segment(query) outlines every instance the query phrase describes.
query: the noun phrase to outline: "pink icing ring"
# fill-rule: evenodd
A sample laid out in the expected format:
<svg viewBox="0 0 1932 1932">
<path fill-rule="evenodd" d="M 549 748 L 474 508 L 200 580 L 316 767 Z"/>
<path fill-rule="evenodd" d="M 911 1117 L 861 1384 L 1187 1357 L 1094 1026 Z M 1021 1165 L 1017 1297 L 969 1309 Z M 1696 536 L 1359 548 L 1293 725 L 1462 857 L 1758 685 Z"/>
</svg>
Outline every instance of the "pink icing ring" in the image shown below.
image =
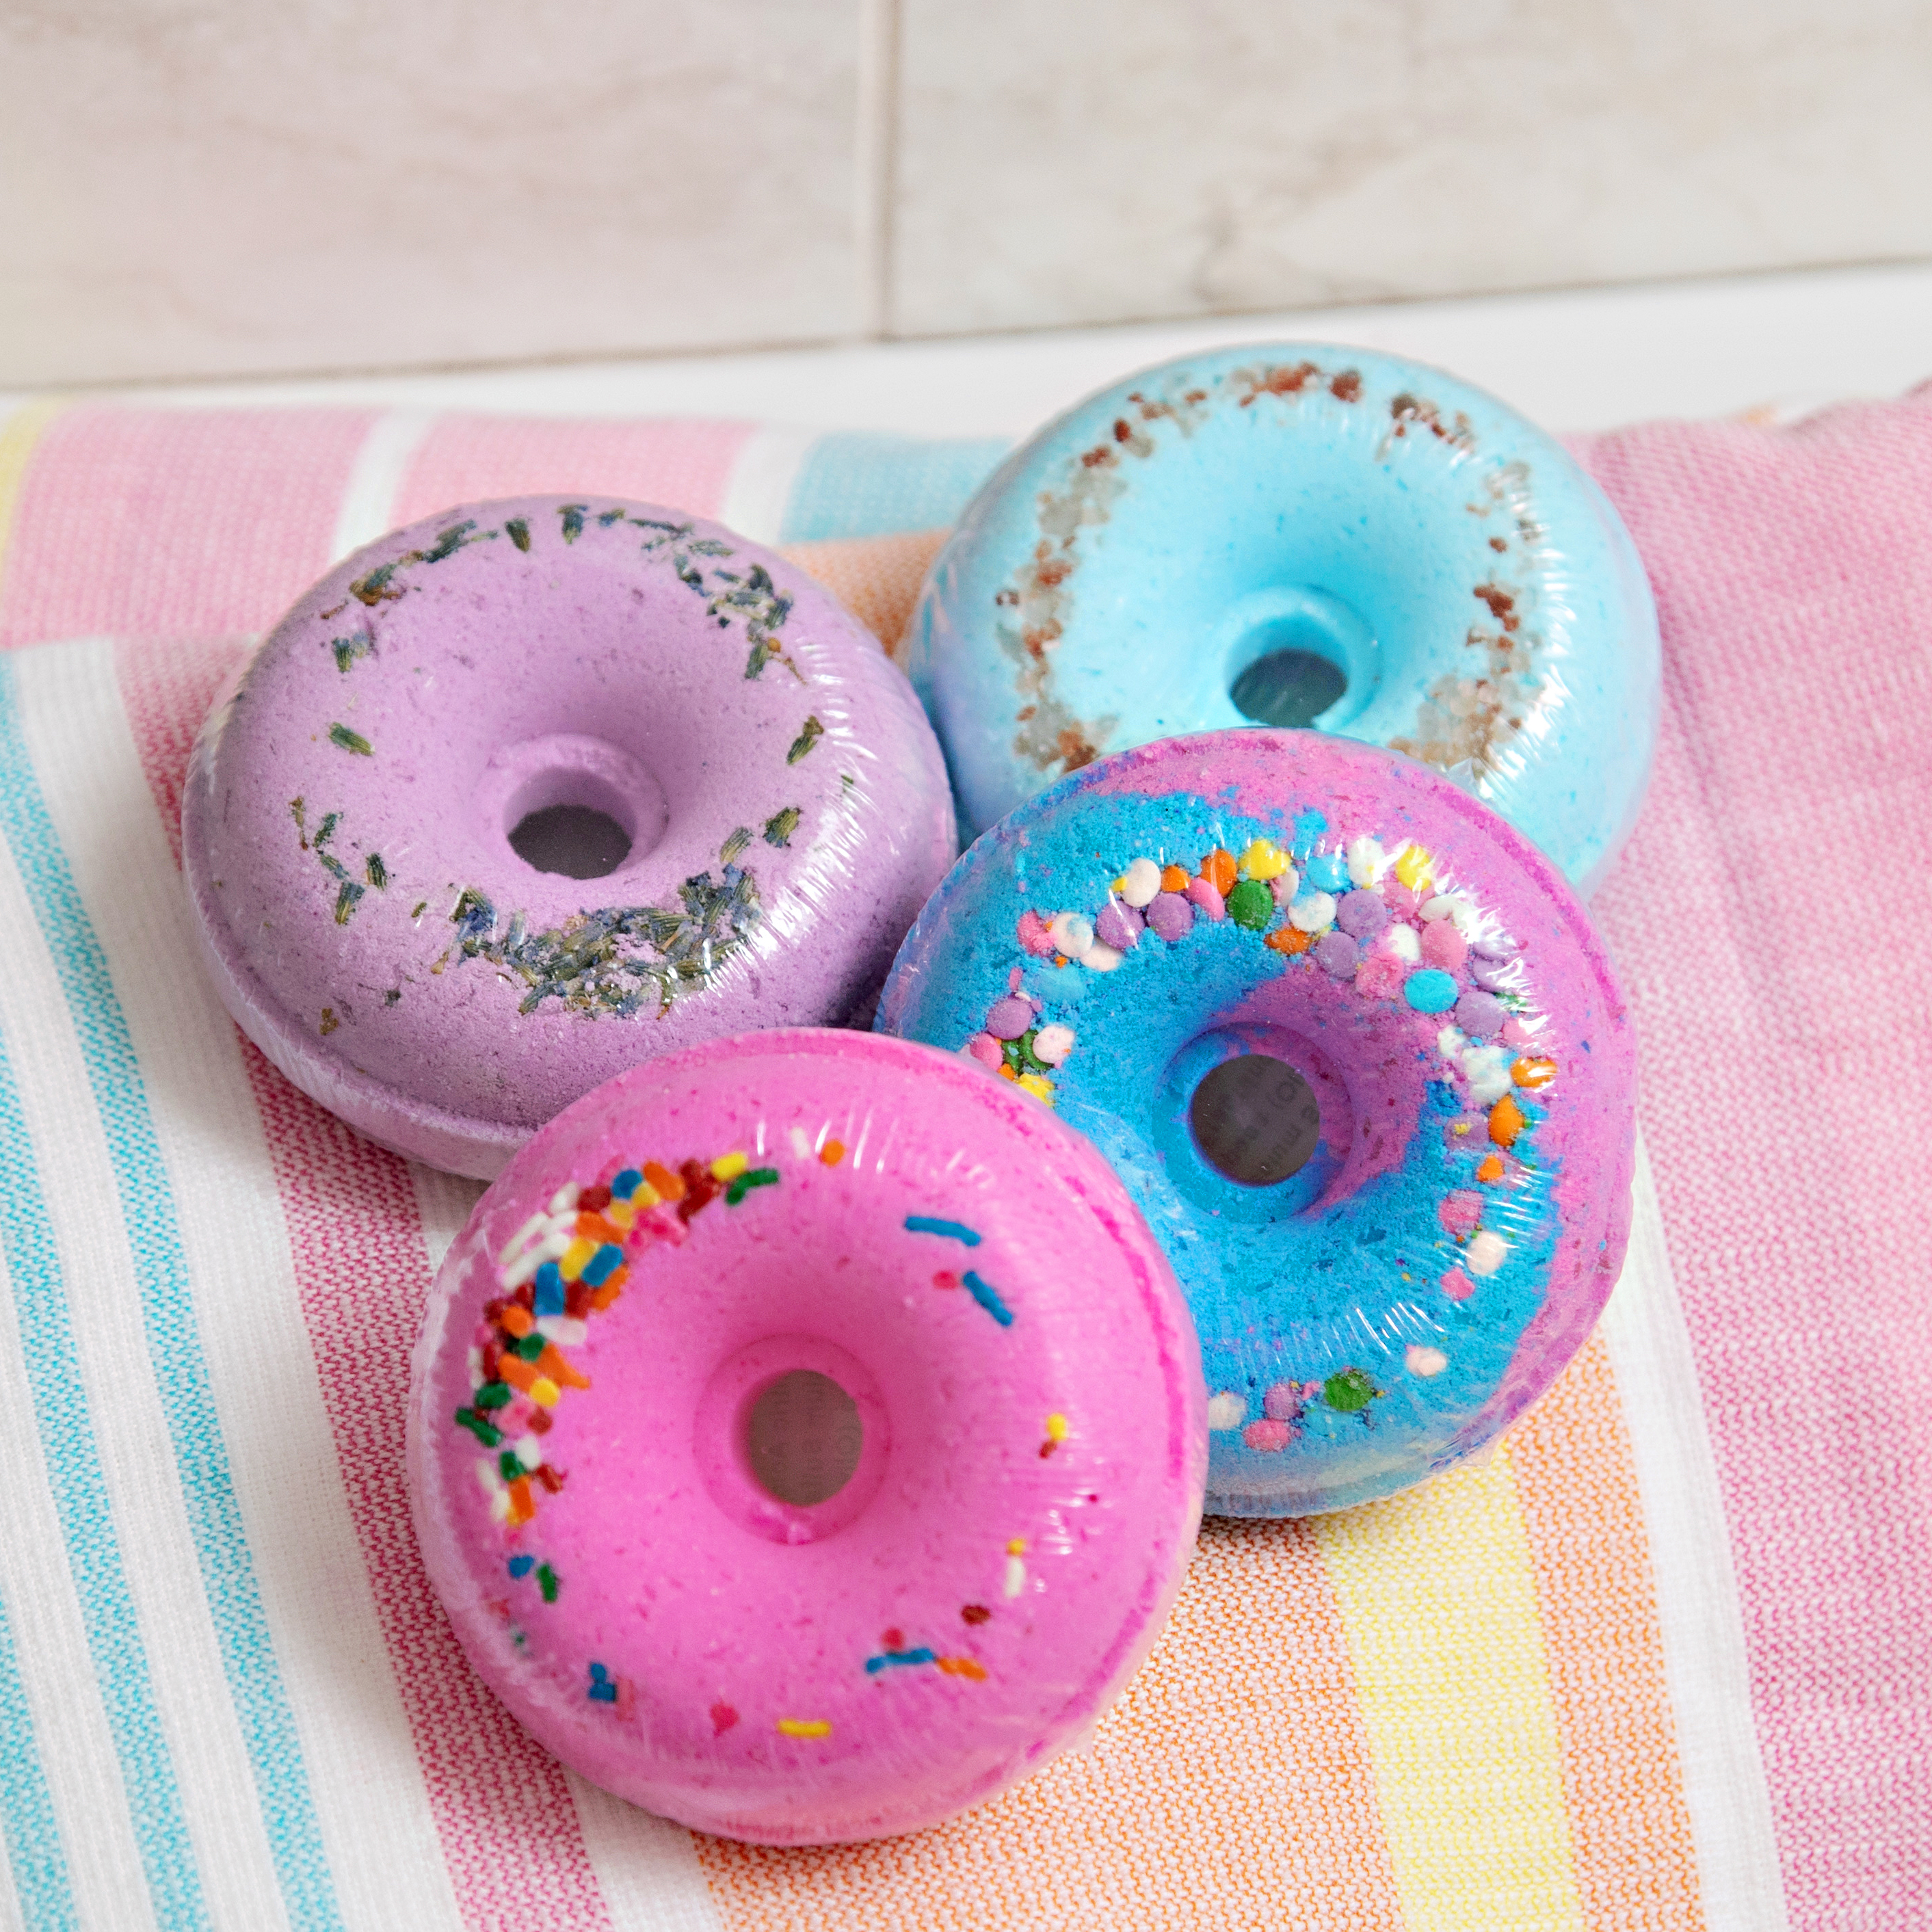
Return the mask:
<svg viewBox="0 0 1932 1932">
<path fill-rule="evenodd" d="M 580 1094 L 639 1059 L 747 1029 L 862 1018 L 902 935 L 956 849 L 951 802 L 938 745 L 904 676 L 832 598 L 781 558 L 700 518 L 616 500 L 538 497 L 460 507 L 393 534 L 340 564 L 294 605 L 202 729 L 184 799 L 184 860 L 203 949 L 226 1004 L 252 1039 L 297 1084 L 373 1138 L 423 1161 L 488 1178 L 534 1129 Z M 589 807 L 614 818 L 632 843 L 614 872 L 590 879 L 536 869 L 508 837 L 525 814 L 556 806 Z"/>
<path fill-rule="evenodd" d="M 414 1520 L 431 1579 L 475 1666 L 535 1736 L 584 1776 L 634 1802 L 706 1832 L 773 1843 L 830 1842 L 893 1834 L 929 1826 L 1028 1774 L 1090 1726 L 1150 1648 L 1172 1602 L 1198 1520 L 1206 1456 L 1205 1394 L 1190 1319 L 1160 1248 L 1097 1152 L 1011 1085 L 953 1056 L 876 1035 L 790 1030 L 718 1042 L 638 1067 L 580 1100 L 529 1142 L 483 1198 L 439 1275 L 415 1358 L 407 1444 Z M 828 1375 L 856 1403 L 864 1436 L 850 1480 L 826 1501 L 784 1503 L 754 1478 L 742 1433 L 750 1404 L 778 1378 L 800 1370 Z"/>
</svg>

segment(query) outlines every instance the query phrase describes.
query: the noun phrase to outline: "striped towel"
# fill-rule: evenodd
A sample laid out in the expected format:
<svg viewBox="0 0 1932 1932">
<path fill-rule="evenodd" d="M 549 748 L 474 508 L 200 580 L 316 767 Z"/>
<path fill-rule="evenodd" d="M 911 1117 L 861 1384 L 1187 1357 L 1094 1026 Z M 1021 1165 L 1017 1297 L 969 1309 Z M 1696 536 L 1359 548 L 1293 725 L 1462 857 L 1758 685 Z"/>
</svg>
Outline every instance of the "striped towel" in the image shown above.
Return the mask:
<svg viewBox="0 0 1932 1932">
<path fill-rule="evenodd" d="M 216 686 L 296 592 L 348 548 L 457 500 L 560 489 L 671 501 L 788 546 L 893 644 L 935 541 L 998 447 L 798 434 L 739 424 L 31 406 L 0 430 L 0 1432 L 11 1528 L 0 1548 L 0 1918 L 38 1928 L 1921 1928 L 1932 1922 L 1932 1141 L 1927 1120 L 1932 912 L 1916 867 L 1928 781 L 1927 618 L 1932 605 L 1932 396 L 1773 429 L 1665 425 L 1592 440 L 1580 449 L 1629 519 L 1657 582 L 1668 655 L 1666 722 L 1653 804 L 1600 904 L 1641 1028 L 1647 1136 L 1630 1262 L 1599 1332 L 1550 1395 L 1488 1460 L 1396 1500 L 1312 1522 L 1210 1523 L 1161 1646 L 1088 1744 L 998 1802 L 939 1830 L 872 1846 L 783 1852 L 699 1839 L 585 1786 L 530 1744 L 472 1678 L 428 1589 L 402 1488 L 404 1363 L 431 1272 L 477 1191 L 368 1145 L 296 1092 L 237 1035 L 196 969 L 178 870 L 177 802 L 191 736 Z"/>
</svg>

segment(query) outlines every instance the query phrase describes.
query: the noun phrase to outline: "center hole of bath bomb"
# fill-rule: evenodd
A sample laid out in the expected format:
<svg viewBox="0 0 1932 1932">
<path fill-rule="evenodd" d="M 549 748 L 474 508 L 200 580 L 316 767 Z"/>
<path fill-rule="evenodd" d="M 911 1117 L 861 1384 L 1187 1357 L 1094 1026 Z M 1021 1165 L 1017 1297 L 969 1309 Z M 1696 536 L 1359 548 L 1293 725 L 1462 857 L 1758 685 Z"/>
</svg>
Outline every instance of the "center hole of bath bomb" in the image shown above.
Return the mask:
<svg viewBox="0 0 1932 1932">
<path fill-rule="evenodd" d="M 837 1494 L 851 1478 L 859 1464 L 863 1443 L 863 1429 L 857 1405 L 838 1382 L 815 1370 L 795 1370 L 778 1377 L 756 1396 L 746 1415 L 743 1449 L 754 1479 L 775 1499 L 796 1507 L 814 1507 Z"/>
<path fill-rule="evenodd" d="M 1289 648 L 1274 650 L 1249 664 L 1234 680 L 1228 694 L 1237 710 L 1256 723 L 1282 728 L 1305 728 L 1338 702 L 1348 690 L 1348 679 L 1342 669 L 1324 656 L 1304 649 Z"/>
<path fill-rule="evenodd" d="M 1264 1054 L 1246 1054 L 1223 1062 L 1204 1077 L 1190 1101 L 1189 1124 L 1202 1157 L 1222 1176 L 1245 1186 L 1265 1186 L 1284 1180 L 1300 1170 L 1313 1155 L 1321 1137 L 1321 1112 L 1312 1088 L 1294 1066 Z"/>
<path fill-rule="evenodd" d="M 597 734 L 559 731 L 505 746 L 492 757 L 482 776 L 478 796 L 486 844 L 493 832 L 515 858 L 536 871 L 578 880 L 601 878 L 635 864 L 656 848 L 667 832 L 670 813 L 663 787 L 652 770 L 630 748 Z"/>
<path fill-rule="evenodd" d="M 608 813 L 589 805 L 558 802 L 525 814 L 508 833 L 509 844 L 519 857 L 536 870 L 578 879 L 597 878 L 612 873 L 630 855 L 632 841 L 623 826 Z"/>
</svg>

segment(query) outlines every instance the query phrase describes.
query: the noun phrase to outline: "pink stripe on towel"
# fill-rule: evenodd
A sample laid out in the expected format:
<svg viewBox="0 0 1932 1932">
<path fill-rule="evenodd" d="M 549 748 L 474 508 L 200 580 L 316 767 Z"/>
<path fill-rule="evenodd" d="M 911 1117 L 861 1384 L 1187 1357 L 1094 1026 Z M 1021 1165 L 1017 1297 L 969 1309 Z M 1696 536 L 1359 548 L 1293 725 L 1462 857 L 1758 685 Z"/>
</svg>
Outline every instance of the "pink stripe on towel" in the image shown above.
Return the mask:
<svg viewBox="0 0 1932 1932">
<path fill-rule="evenodd" d="M 530 1932 L 536 1926 L 602 1932 L 610 1924 L 562 1768 L 512 1719 L 469 1666 L 432 1592 L 411 1528 L 404 1483 L 404 1410 L 409 1359 L 429 1283 L 428 1258 L 410 1172 L 404 1161 L 365 1141 L 299 1093 L 249 1044 L 241 1042 L 290 1233 L 296 1286 L 332 1425 L 344 1487 L 452 1884 L 466 1924 L 492 1932 Z M 151 789 L 178 850 L 178 809 L 187 748 L 216 690 L 247 648 L 234 642 L 169 642 L 122 650 L 118 662 L 123 703 Z"/>
<path fill-rule="evenodd" d="M 70 410 L 53 420 L 33 451 L 20 493 L 0 594 L 0 646 L 78 636 L 255 633 L 266 628 L 326 566 L 344 489 L 371 418 L 366 412 L 330 411 L 170 411 L 96 405 Z"/>
<path fill-rule="evenodd" d="M 737 452 L 753 430 L 747 424 L 670 418 L 624 422 L 471 416 L 447 418 L 433 426 L 412 460 L 398 496 L 394 516 L 398 525 L 461 502 L 518 494 L 560 493 L 626 497 L 715 516 L 722 508 Z"/>
<path fill-rule="evenodd" d="M 1632 844 L 1599 902 L 1639 1024 L 1646 1124 L 1723 1484 L 1751 1660 L 1754 1703 L 1793 1926 L 1916 1932 L 1932 1921 L 1932 903 L 1924 856 L 1932 802 L 1932 387 L 1896 404 L 1841 406 L 1787 430 L 1665 424 L 1585 440 L 1580 451 L 1630 526 L 1658 592 L 1665 652 L 1665 727 L 1654 789 Z"/>
</svg>

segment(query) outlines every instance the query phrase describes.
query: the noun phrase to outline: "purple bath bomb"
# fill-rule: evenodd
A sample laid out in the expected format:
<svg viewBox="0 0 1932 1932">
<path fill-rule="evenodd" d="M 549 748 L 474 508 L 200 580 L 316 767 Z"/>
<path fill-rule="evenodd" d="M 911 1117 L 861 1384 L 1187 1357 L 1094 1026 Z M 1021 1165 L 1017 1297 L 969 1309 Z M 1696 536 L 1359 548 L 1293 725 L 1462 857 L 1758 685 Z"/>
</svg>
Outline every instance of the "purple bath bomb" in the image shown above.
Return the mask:
<svg viewBox="0 0 1932 1932">
<path fill-rule="evenodd" d="M 488 1178 L 535 1130 L 587 1090 L 635 1063 L 718 1036 L 780 1026 L 836 1024 L 862 1012 L 956 846 L 941 754 L 909 685 L 853 618 L 795 566 L 711 522 L 620 500 L 535 497 L 462 506 L 381 539 L 333 568 L 278 625 L 202 730 L 184 800 L 184 861 L 203 951 L 226 1004 L 249 1036 L 298 1086 L 376 1140 L 428 1163 Z M 599 873 L 580 843 L 576 877 L 526 861 L 561 862 L 529 842 L 532 816 L 554 835 L 604 820 Z"/>
</svg>

